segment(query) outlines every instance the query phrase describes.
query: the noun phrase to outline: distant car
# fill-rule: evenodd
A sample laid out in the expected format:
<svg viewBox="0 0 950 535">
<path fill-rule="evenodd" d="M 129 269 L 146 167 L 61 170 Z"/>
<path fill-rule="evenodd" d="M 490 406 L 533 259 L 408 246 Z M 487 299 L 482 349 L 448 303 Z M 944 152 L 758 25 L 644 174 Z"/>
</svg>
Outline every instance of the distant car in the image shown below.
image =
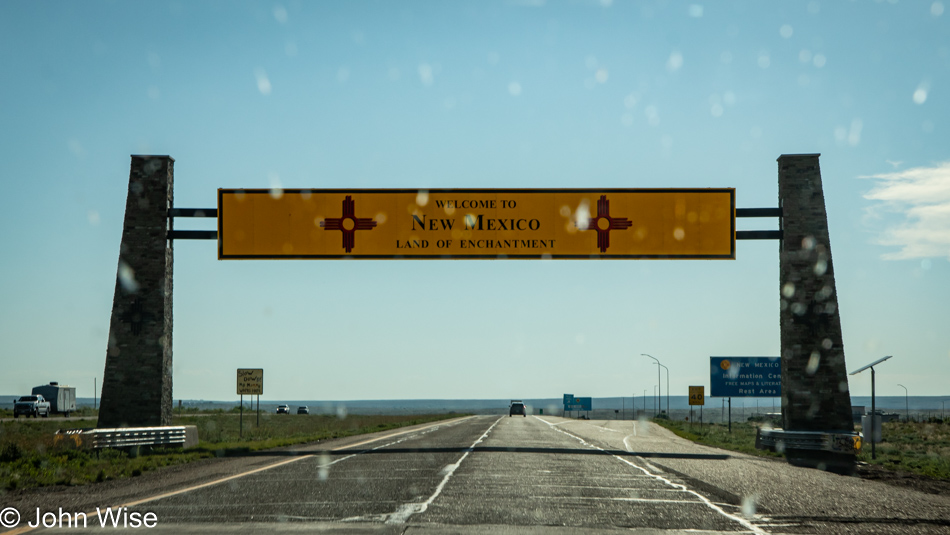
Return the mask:
<svg viewBox="0 0 950 535">
<path fill-rule="evenodd" d="M 302 414 L 309 415 L 309 410 L 307 406 L 302 406 L 298 407 L 297 412 L 298 415 Z"/>
<path fill-rule="evenodd" d="M 526 418 L 526 408 L 523 402 L 513 400 L 511 403 L 509 413 L 509 417 L 516 415 L 521 415 Z"/>
<path fill-rule="evenodd" d="M 276 414 L 290 414 L 290 409 L 288 405 L 279 405 L 276 410 Z"/>
</svg>

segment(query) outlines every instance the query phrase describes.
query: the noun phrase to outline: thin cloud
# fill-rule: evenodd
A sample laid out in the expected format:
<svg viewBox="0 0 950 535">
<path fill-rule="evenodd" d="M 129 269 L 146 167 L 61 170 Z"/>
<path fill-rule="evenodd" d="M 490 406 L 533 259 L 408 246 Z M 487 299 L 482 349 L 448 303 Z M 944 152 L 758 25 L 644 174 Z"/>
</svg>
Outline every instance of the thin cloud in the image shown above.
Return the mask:
<svg viewBox="0 0 950 535">
<path fill-rule="evenodd" d="M 886 224 L 876 242 L 882 245 L 901 247 L 900 251 L 883 254 L 883 259 L 896 260 L 937 257 L 950 258 L 950 161 L 930 167 L 918 167 L 902 171 L 859 177 L 874 179 L 878 183 L 863 197 L 876 203 L 867 210 L 867 215 L 874 219 L 893 219 L 889 215 L 896 214 L 901 220 Z"/>
</svg>

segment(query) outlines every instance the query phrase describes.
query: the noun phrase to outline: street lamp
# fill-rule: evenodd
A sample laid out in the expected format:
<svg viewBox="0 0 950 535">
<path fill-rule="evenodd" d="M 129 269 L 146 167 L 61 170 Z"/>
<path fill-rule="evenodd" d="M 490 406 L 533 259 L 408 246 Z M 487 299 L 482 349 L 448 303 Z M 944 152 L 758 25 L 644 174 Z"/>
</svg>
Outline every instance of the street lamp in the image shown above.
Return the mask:
<svg viewBox="0 0 950 535">
<path fill-rule="evenodd" d="M 646 356 L 656 361 L 656 363 L 658 366 L 658 384 L 660 381 L 660 367 L 666 369 L 667 375 L 667 416 L 669 417 L 670 406 L 669 405 L 669 371 L 667 367 L 661 364 L 659 360 L 652 356 L 648 354 L 641 354 L 642 356 Z M 662 390 L 660 393 L 660 398 L 662 398 Z"/>
<path fill-rule="evenodd" d="M 903 385 L 899 384 L 897 385 L 905 389 L 905 421 L 909 422 L 909 415 L 908 394 L 908 389 Z"/>
<path fill-rule="evenodd" d="M 872 385 L 872 401 L 871 424 L 871 433 L 872 459 L 876 459 L 875 438 L 875 424 L 877 416 L 876 413 L 875 390 L 875 373 L 874 366 L 892 358 L 892 356 L 886 356 L 851 373 L 852 376 L 857 374 L 869 368 L 871 369 Z"/>
</svg>

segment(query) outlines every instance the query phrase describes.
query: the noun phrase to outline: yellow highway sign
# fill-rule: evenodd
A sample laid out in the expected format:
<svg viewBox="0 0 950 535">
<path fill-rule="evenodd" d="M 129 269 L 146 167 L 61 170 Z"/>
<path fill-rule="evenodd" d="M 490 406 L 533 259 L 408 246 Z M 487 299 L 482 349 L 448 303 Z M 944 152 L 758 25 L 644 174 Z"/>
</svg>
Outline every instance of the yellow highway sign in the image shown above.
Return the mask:
<svg viewBox="0 0 950 535">
<path fill-rule="evenodd" d="M 307 259 L 359 258 L 368 259 L 411 258 L 608 259 L 652 258 L 663 259 L 735 259 L 735 190 L 731 188 L 712 189 L 600 189 L 314 190 L 218 189 L 218 259 Z"/>
<path fill-rule="evenodd" d="M 704 386 L 689 386 L 689 405 L 704 405 Z"/>
</svg>

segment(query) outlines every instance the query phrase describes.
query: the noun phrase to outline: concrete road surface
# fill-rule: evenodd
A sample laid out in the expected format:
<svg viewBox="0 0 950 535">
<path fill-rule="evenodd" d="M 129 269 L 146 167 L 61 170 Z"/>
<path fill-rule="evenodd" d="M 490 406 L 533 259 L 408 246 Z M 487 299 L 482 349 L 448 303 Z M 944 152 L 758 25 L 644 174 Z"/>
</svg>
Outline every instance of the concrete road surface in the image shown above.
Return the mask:
<svg viewBox="0 0 950 535">
<path fill-rule="evenodd" d="M 114 507 L 107 525 L 129 526 L 148 521 L 150 533 L 267 533 L 272 532 L 369 533 L 598 533 L 630 530 L 641 533 L 950 533 L 950 497 L 899 489 L 874 482 L 787 465 L 783 460 L 757 458 L 693 444 L 647 422 L 570 420 L 557 417 L 478 416 L 399 431 L 203 463 L 148 474 L 132 480 L 83 487 L 0 496 L 2 507 L 15 506 L 23 521 L 12 533 L 20 533 L 26 523 L 36 523 L 36 512 L 65 512 L 63 527 L 42 532 L 98 531 L 105 514 L 96 516 L 96 508 Z M 85 529 L 66 526 L 69 513 L 86 512 Z M 128 507 L 115 517 L 116 505 Z"/>
</svg>

